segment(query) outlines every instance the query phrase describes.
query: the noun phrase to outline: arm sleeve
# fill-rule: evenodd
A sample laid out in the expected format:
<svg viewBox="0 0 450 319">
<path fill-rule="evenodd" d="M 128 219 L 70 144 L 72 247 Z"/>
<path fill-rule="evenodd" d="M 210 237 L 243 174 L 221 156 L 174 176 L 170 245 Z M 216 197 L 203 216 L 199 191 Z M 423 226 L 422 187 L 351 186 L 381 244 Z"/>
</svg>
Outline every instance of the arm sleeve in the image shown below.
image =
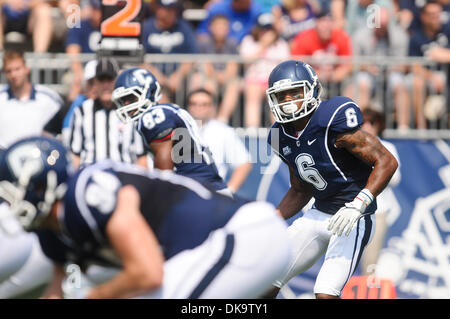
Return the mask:
<svg viewBox="0 0 450 319">
<path fill-rule="evenodd" d="M 54 135 L 56 135 L 60 134 L 62 130 L 62 126 L 67 109 L 63 106 L 61 106 L 59 110 L 49 121 L 45 126 L 43 130 Z"/>
<path fill-rule="evenodd" d="M 329 120 L 328 119 L 327 128 L 332 132 L 338 134 L 352 131 L 359 128 L 363 124 L 363 119 L 362 114 L 360 109 L 355 102 L 348 98 L 336 100 L 337 107 Z"/>
<path fill-rule="evenodd" d="M 86 96 L 82 95 L 79 95 L 71 104 L 69 108 L 64 117 L 63 124 L 62 128 L 69 128 L 70 126 L 70 122 L 75 109 L 81 106 L 83 102 L 87 99 Z"/>
<path fill-rule="evenodd" d="M 84 142 L 83 127 L 83 115 L 81 107 L 75 109 L 72 117 L 70 121 L 67 141 L 69 150 L 76 155 L 80 155 L 82 151 Z"/>
<path fill-rule="evenodd" d="M 63 100 L 59 94 L 55 92 L 45 88 L 42 92 L 43 93 L 50 97 L 50 101 L 47 102 L 56 106 L 57 110 L 53 116 L 46 124 L 42 130 L 55 135 L 60 134 L 62 130 L 62 126 L 63 120 L 67 110 Z"/>
<path fill-rule="evenodd" d="M 106 239 L 106 225 L 117 207 L 117 194 L 122 185 L 119 179 L 112 171 L 96 169 L 88 171 L 89 167 L 80 172 L 80 176 L 73 184 L 69 184 L 68 194 L 65 203 L 66 214 L 64 214 L 64 223 L 69 234 L 80 241 L 94 241 L 98 243 Z"/>
<path fill-rule="evenodd" d="M 76 44 L 81 46 L 80 40 L 81 30 L 83 29 L 74 27 L 68 29 L 66 40 L 66 44 L 65 42 L 66 47 L 73 44 Z"/>
</svg>

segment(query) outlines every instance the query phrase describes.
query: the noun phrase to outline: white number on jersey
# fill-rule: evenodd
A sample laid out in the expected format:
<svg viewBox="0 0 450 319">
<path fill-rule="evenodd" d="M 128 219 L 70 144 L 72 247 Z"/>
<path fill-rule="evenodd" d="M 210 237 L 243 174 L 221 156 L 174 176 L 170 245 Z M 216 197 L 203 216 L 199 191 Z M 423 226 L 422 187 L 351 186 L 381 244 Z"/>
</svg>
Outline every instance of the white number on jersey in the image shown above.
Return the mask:
<svg viewBox="0 0 450 319">
<path fill-rule="evenodd" d="M 142 119 L 144 127 L 148 129 L 152 129 L 156 124 L 159 124 L 165 121 L 165 115 L 163 110 L 159 108 L 155 108 L 157 109 L 154 109 L 149 112 L 145 113 Z"/>
<path fill-rule="evenodd" d="M 346 108 L 345 114 L 347 121 L 347 126 L 350 128 L 356 127 L 358 125 L 358 121 L 355 109 L 353 108 L 348 108 L 347 110 Z"/>
<path fill-rule="evenodd" d="M 320 174 L 316 168 L 312 167 L 315 163 L 311 155 L 306 153 L 301 153 L 296 157 L 295 161 L 300 175 L 302 179 L 312 184 L 315 188 L 319 190 L 323 190 L 327 187 L 327 183 L 323 177 Z"/>
<path fill-rule="evenodd" d="M 86 190 L 85 196 L 87 204 L 98 209 L 103 214 L 111 213 L 115 206 L 116 202 L 116 193 L 121 184 L 119 180 L 113 175 L 109 173 L 102 171 L 95 171 L 92 175 L 92 180 L 93 182 L 89 184 Z"/>
</svg>

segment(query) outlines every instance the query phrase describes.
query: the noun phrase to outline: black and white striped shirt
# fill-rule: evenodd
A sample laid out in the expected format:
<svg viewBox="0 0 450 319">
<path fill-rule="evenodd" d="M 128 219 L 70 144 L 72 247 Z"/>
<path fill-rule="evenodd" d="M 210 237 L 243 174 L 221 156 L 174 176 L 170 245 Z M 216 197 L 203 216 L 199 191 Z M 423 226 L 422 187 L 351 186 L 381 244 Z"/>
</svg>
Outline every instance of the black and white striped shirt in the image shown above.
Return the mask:
<svg viewBox="0 0 450 319">
<path fill-rule="evenodd" d="M 99 100 L 87 99 L 80 107 L 76 108 L 72 117 L 70 125 L 70 129 L 67 141 L 69 149 L 76 155 L 80 156 L 80 163 L 83 165 L 89 164 L 106 159 L 110 159 L 117 162 L 134 163 L 138 157 L 146 153 L 142 139 L 138 132 L 134 128 L 134 123 L 123 124 L 118 117 L 114 109 L 106 109 L 102 107 Z"/>
</svg>

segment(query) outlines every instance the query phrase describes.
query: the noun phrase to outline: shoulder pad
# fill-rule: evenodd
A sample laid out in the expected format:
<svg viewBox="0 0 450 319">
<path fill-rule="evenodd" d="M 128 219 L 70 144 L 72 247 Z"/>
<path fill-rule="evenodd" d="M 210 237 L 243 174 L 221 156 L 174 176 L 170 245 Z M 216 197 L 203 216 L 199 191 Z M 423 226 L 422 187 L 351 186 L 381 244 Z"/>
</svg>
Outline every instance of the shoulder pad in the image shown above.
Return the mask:
<svg viewBox="0 0 450 319">
<path fill-rule="evenodd" d="M 356 128 L 362 124 L 362 115 L 358 105 L 350 98 L 339 96 L 337 96 L 322 102 L 316 112 L 319 117 L 318 122 L 321 127 L 344 132 L 352 130 Z"/>
</svg>

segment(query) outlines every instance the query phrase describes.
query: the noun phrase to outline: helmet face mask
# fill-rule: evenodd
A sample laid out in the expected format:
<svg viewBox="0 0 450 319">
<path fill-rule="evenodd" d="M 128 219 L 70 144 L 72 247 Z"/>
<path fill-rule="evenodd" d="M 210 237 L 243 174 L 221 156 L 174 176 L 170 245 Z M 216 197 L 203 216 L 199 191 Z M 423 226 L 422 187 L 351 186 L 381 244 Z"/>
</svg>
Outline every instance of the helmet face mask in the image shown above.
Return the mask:
<svg viewBox="0 0 450 319">
<path fill-rule="evenodd" d="M 269 87 L 266 91 L 266 95 L 268 100 L 269 106 L 274 116 L 276 122 L 281 123 L 286 123 L 298 120 L 312 113 L 318 106 L 320 102 L 321 86 L 316 74 L 309 65 L 296 61 L 287 61 L 277 66 L 272 72 L 269 78 Z"/>
<path fill-rule="evenodd" d="M 40 224 L 49 214 L 55 202 L 63 197 L 67 189 L 66 182 L 73 169 L 68 152 L 60 142 L 50 139 L 42 137 L 35 137 L 22 140 L 12 145 L 3 155 L 0 161 L 0 195 L 10 206 L 9 211 L 17 218 L 24 229 L 29 231 L 37 228 Z"/>
<path fill-rule="evenodd" d="M 125 123 L 134 121 L 138 119 L 151 105 L 150 101 L 143 98 L 144 95 L 140 92 L 142 89 L 138 87 L 134 87 L 130 88 L 125 88 L 127 89 L 120 88 L 114 91 L 112 97 L 113 101 L 117 107 L 116 112 L 120 120 Z"/>
<path fill-rule="evenodd" d="M 121 121 L 125 123 L 136 121 L 152 106 L 158 103 L 158 101 L 162 98 L 160 85 L 154 76 L 148 71 L 144 69 L 133 68 L 125 71 L 120 75 L 116 81 L 114 90 L 112 95 L 112 99 L 117 108 L 116 113 Z"/>
</svg>

